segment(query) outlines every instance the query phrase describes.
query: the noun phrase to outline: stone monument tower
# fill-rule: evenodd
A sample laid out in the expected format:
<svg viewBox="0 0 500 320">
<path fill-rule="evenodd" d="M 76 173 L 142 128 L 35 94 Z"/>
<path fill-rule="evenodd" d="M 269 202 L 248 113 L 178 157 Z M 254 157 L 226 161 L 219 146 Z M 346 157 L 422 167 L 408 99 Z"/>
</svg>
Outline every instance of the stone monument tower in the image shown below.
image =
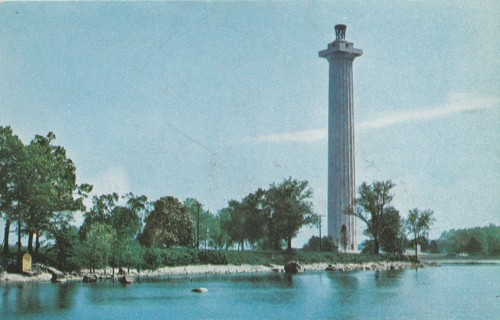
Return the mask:
<svg viewBox="0 0 500 320">
<path fill-rule="evenodd" d="M 355 198 L 355 163 L 354 132 L 353 78 L 352 65 L 354 59 L 362 55 L 362 50 L 353 48 L 353 43 L 345 41 L 346 25 L 339 24 L 335 26 L 336 40 L 329 44 L 327 49 L 319 52 L 319 57 L 326 58 L 329 63 L 329 101 L 328 138 L 328 235 L 335 238 L 341 249 L 345 245 L 347 250 L 352 251 L 357 250 L 356 217 L 345 213 L 345 208 L 352 205 Z"/>
</svg>

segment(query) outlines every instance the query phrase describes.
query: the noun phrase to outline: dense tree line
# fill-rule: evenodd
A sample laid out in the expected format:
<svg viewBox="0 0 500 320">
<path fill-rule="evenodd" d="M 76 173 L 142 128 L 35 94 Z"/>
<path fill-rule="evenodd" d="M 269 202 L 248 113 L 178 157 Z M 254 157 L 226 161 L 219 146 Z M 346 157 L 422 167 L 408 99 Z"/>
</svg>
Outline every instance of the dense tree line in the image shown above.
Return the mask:
<svg viewBox="0 0 500 320">
<path fill-rule="evenodd" d="M 318 223 L 311 201 L 313 193 L 307 182 L 288 178 L 279 183 L 273 183 L 266 189 L 260 188 L 238 200 L 230 200 L 227 206 L 213 213 L 205 209 L 202 203 L 192 197 L 182 201 L 170 194 L 150 202 L 146 196 L 109 194 L 94 196 L 89 210 L 83 204 L 93 187 L 87 183 L 77 184 L 74 163 L 67 157 L 65 148 L 54 144 L 56 136 L 50 132 L 45 136 L 38 135 L 25 146 L 11 128 L 0 126 L 0 215 L 5 223 L 2 253 L 10 253 L 9 234 L 15 231 L 17 235 L 17 251 L 21 251 L 21 241 L 25 240 L 27 251 L 37 254 L 41 248 L 40 238 L 48 239 L 50 255 L 65 271 L 87 266 L 91 270 L 108 265 L 115 267 L 150 267 L 173 260 L 184 261 L 204 260 L 225 261 L 221 255 L 188 253 L 177 256 L 165 253 L 164 248 L 180 248 L 223 250 L 233 249 L 292 250 L 292 241 L 302 226 Z M 370 238 L 365 247 L 366 251 L 377 254 L 381 251 L 400 255 L 406 247 L 416 248 L 417 243 L 424 249 L 454 253 L 466 252 L 471 254 L 500 255 L 500 227 L 493 226 L 444 232 L 439 240 L 428 242 L 428 232 L 434 220 L 432 210 L 411 209 L 405 220 L 392 204 L 394 184 L 390 180 L 360 184 L 354 206 L 345 210 L 345 214 L 354 215 L 366 224 L 365 234 Z M 328 237 L 314 237 L 304 246 L 305 250 L 337 251 L 341 245 Z M 83 212 L 84 220 L 79 229 L 71 224 L 75 212 Z"/>
<path fill-rule="evenodd" d="M 84 213 L 84 220 L 79 230 L 65 225 L 57 230 L 54 249 L 59 264 L 66 267 L 88 267 L 91 271 L 109 265 L 113 267 L 157 267 L 161 264 L 170 264 L 169 259 L 182 259 L 190 263 L 195 260 L 217 262 L 225 261 L 223 256 L 212 253 L 208 255 L 201 252 L 195 256 L 170 258 L 162 249 L 182 248 L 205 249 L 221 249 L 238 248 L 244 251 L 245 245 L 255 248 L 282 250 L 284 242 L 287 248 L 291 248 L 291 241 L 302 225 L 315 222 L 315 216 L 310 202 L 311 192 L 305 181 L 298 181 L 290 178 L 277 185 L 273 183 L 267 191 L 260 189 L 240 201 L 232 200 L 215 215 L 204 209 L 196 199 L 189 198 L 183 202 L 172 196 L 163 197 L 153 202 L 148 202 L 145 196 L 136 197 L 132 193 L 121 197 L 115 193 L 93 197 L 93 206 Z M 119 200 L 126 203 L 119 205 Z M 270 224 L 277 225 L 270 228 Z"/>
<path fill-rule="evenodd" d="M 291 250 L 291 242 L 301 227 L 315 222 L 316 216 L 313 212 L 311 203 L 312 191 L 308 186 L 307 181 L 300 181 L 289 178 L 278 184 L 272 184 L 268 190 L 259 189 L 240 200 L 230 200 L 227 207 L 222 209 L 215 215 L 203 209 L 202 205 L 195 199 L 186 199 L 182 204 L 178 199 L 171 197 L 164 197 L 154 203 L 154 210 L 145 217 L 145 227 L 139 238 L 142 244 L 147 247 L 161 247 L 168 248 L 178 246 L 202 248 L 221 249 L 237 248 L 244 251 L 246 247 L 265 249 L 281 250 L 286 243 L 287 249 Z"/>
<path fill-rule="evenodd" d="M 466 253 L 472 255 L 500 256 L 500 227 L 493 224 L 491 224 L 485 227 L 479 227 L 464 229 L 453 229 L 442 233 L 436 244 L 440 252 L 451 254 L 455 254 Z"/>
<path fill-rule="evenodd" d="M 39 253 L 41 236 L 53 243 L 48 249 L 49 254 L 62 269 L 69 270 L 87 266 L 91 271 L 108 265 L 115 267 L 139 267 L 148 261 L 158 261 L 160 252 L 154 249 L 184 247 L 198 249 L 235 249 L 256 248 L 282 250 L 284 246 L 291 251 L 292 240 L 303 225 L 314 223 L 316 218 L 312 208 L 312 192 L 307 182 L 289 178 L 278 184 L 271 184 L 267 190 L 259 189 L 240 200 L 231 200 L 226 207 L 214 214 L 204 208 L 196 199 L 190 198 L 183 202 L 172 196 L 166 196 L 151 202 L 144 196 L 109 194 L 92 197 L 92 208 L 86 209 L 84 202 L 92 190 L 91 184 L 76 184 L 76 168 L 63 147 L 54 145 L 55 135 L 51 132 L 44 136 L 37 135 L 28 145 L 24 145 L 9 127 L 0 127 L 0 213 L 5 222 L 3 253 L 8 254 L 10 249 L 9 236 L 13 227 L 17 233 L 17 251 L 22 252 L 21 242 L 27 238 L 27 250 L 35 254 Z M 79 228 L 71 225 L 75 212 L 83 212 L 84 221 Z M 211 259 L 222 261 L 221 257 L 208 255 Z M 200 260 L 207 260 L 207 255 L 201 255 Z"/>
<path fill-rule="evenodd" d="M 307 181 L 300 181 L 289 178 L 278 184 L 271 184 L 268 190 L 260 189 L 248 195 L 240 201 L 231 200 L 228 206 L 220 211 L 221 231 L 226 233 L 229 243 L 236 243 L 240 249 L 244 250 L 246 243 L 253 248 L 281 250 L 284 244 L 289 251 L 292 247 L 292 240 L 303 225 L 315 224 L 317 217 L 312 210 L 312 191 L 308 186 Z"/>
</svg>

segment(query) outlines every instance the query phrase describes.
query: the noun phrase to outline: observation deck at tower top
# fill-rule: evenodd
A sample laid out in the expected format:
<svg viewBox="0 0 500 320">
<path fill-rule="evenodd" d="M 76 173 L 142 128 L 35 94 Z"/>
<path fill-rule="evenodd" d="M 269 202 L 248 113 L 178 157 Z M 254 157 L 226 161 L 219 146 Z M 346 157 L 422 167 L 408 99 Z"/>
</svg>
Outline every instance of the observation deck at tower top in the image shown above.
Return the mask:
<svg viewBox="0 0 500 320">
<path fill-rule="evenodd" d="M 339 24 L 335 26 L 336 39 L 332 43 L 328 44 L 328 48 L 319 52 L 319 57 L 330 59 L 334 55 L 338 57 L 342 56 L 346 56 L 353 59 L 362 55 L 363 51 L 359 49 L 354 48 L 353 43 L 349 42 L 345 40 L 346 29 L 346 25 Z"/>
</svg>

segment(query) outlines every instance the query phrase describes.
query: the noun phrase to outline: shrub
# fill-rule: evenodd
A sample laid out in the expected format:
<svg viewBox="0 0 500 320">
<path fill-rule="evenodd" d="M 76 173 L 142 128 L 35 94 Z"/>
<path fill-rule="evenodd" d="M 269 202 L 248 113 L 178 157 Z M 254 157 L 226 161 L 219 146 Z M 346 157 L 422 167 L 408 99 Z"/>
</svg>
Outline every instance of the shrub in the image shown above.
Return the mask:
<svg viewBox="0 0 500 320">
<path fill-rule="evenodd" d="M 161 249 L 157 248 L 146 248 L 143 252 L 143 259 L 145 264 L 145 268 L 154 270 L 164 265 L 163 255 Z"/>
<path fill-rule="evenodd" d="M 314 251 L 337 252 L 338 248 L 333 237 L 331 236 L 325 236 L 321 238 L 321 251 L 320 248 L 320 238 L 317 236 L 313 236 L 309 239 L 307 244 L 304 244 L 303 249 L 305 251 Z"/>
<path fill-rule="evenodd" d="M 198 252 L 198 258 L 201 263 L 207 264 L 226 265 L 228 264 L 228 260 L 224 252 L 220 251 L 202 251 Z"/>
<path fill-rule="evenodd" d="M 168 249 L 163 251 L 163 263 L 167 266 L 176 266 L 193 265 L 198 263 L 198 257 L 196 253 L 196 250 L 192 249 Z"/>
</svg>

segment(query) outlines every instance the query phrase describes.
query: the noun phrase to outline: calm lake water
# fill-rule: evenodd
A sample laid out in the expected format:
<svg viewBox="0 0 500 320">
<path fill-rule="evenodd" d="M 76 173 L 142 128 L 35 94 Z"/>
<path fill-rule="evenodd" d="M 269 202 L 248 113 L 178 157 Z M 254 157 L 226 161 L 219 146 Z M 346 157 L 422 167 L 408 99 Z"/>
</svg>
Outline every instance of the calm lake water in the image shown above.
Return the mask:
<svg viewBox="0 0 500 320">
<path fill-rule="evenodd" d="M 191 279 L 182 277 L 144 281 L 126 286 L 119 283 L 105 282 L 86 284 L 73 282 L 64 284 L 34 283 L 0 285 L 0 319 L 233 319 L 433 319 L 500 319 L 500 265 L 449 265 L 415 270 L 376 272 L 372 271 L 340 272 L 312 272 L 290 276 L 283 274 L 267 274 L 208 276 L 196 276 Z M 206 287 L 210 292 L 203 294 L 192 293 L 191 288 Z"/>
</svg>

